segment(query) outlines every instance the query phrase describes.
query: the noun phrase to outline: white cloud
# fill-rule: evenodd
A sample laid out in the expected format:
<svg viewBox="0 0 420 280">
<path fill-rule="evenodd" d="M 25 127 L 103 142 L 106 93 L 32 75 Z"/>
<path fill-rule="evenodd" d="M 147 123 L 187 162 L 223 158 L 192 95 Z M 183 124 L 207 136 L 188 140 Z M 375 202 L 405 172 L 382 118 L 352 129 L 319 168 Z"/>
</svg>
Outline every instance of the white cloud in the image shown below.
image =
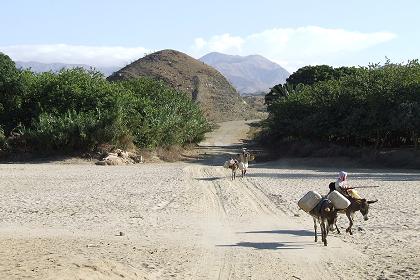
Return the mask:
<svg viewBox="0 0 420 280">
<path fill-rule="evenodd" d="M 142 47 L 133 47 L 135 48 L 112 46 L 88 46 L 78 45 L 54 44 L 46 45 L 22 45 L 0 46 L 0 51 L 6 54 L 16 61 L 34 61 L 46 63 L 59 62 L 65 63 L 84 64 L 95 66 L 122 66 L 144 56 L 145 53 L 148 53 L 148 50 Z"/>
<path fill-rule="evenodd" d="M 329 63 L 334 64 L 334 61 L 338 61 L 343 57 L 360 52 L 374 46 L 391 40 L 395 38 L 396 34 L 388 32 L 366 32 L 350 31 L 342 29 L 336 29 L 324 28 L 316 26 L 306 26 L 308 27 L 288 28 L 275 28 L 252 34 L 242 37 L 234 36 L 227 34 L 213 36 L 207 40 L 202 38 L 196 39 L 194 44 L 191 48 L 193 55 L 200 56 L 213 51 L 242 55 L 259 54 L 279 63 L 291 72 L 304 65 L 320 63 Z"/>
<path fill-rule="evenodd" d="M 388 32 L 362 32 L 339 29 L 324 28 L 316 26 L 308 26 L 295 28 L 275 28 L 244 36 L 235 36 L 227 33 L 206 38 L 196 38 L 187 52 L 194 56 L 199 57 L 209 52 L 215 51 L 230 54 L 246 55 L 255 54 L 260 54 L 278 63 L 290 71 L 294 71 L 298 68 L 305 65 L 322 63 L 336 65 L 355 54 L 359 54 L 372 47 L 389 41 L 395 38 L 396 34 Z M 95 66 L 123 66 L 143 56 L 151 51 L 142 47 L 94 46 L 59 44 L 42 44 L 38 45 L 22 45 L 0 46 L 0 52 L 4 52 L 14 60 L 23 61 L 35 61 L 47 63 L 57 62 L 83 64 Z"/>
<path fill-rule="evenodd" d="M 204 40 L 203 38 L 196 38 L 193 52 L 199 52 L 203 49 L 209 49 L 213 51 L 228 53 L 237 53 L 242 51 L 242 45 L 244 44 L 245 40 L 240 37 L 236 36 L 232 36 L 226 33 L 227 34 L 217 35 L 212 37 L 208 40 Z"/>
</svg>

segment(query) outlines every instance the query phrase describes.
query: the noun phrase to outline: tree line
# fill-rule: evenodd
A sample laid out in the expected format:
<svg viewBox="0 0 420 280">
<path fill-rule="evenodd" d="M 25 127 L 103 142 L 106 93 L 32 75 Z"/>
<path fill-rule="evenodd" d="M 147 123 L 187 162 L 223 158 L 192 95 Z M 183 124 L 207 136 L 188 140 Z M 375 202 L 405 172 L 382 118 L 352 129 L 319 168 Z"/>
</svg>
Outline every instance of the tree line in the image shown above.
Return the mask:
<svg viewBox="0 0 420 280">
<path fill-rule="evenodd" d="M 98 72 L 81 69 L 64 69 L 57 73 L 48 72 L 39 74 L 26 70 L 17 69 L 14 62 L 6 55 L 0 53 L 0 150 L 57 153 L 65 153 L 93 151 L 103 144 L 124 148 L 131 145 L 141 148 L 153 148 L 199 142 L 210 127 L 197 104 L 193 103 L 185 94 L 178 92 L 159 81 L 143 78 L 117 82 L 109 82 Z"/>
<path fill-rule="evenodd" d="M 366 67 L 345 67 L 335 68 L 325 65 L 303 67 L 290 76 L 284 84 L 277 85 L 265 96 L 268 107 L 269 116 L 265 124 L 264 135 L 273 142 L 288 140 L 311 140 L 364 147 L 374 147 L 378 148 L 407 146 L 411 145 L 418 146 L 420 134 L 420 65 L 417 59 L 406 63 L 396 64 L 388 61 L 383 65 L 377 64 Z"/>
</svg>

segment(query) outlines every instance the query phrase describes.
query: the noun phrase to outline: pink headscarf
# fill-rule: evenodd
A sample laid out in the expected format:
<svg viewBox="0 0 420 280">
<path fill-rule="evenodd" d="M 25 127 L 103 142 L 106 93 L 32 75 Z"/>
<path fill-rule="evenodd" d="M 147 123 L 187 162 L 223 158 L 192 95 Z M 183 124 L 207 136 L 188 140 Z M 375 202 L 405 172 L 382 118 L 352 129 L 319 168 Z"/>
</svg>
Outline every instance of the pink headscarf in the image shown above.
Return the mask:
<svg viewBox="0 0 420 280">
<path fill-rule="evenodd" d="M 340 170 L 338 179 L 341 181 L 345 181 L 347 177 L 347 172 L 341 171 Z"/>
</svg>

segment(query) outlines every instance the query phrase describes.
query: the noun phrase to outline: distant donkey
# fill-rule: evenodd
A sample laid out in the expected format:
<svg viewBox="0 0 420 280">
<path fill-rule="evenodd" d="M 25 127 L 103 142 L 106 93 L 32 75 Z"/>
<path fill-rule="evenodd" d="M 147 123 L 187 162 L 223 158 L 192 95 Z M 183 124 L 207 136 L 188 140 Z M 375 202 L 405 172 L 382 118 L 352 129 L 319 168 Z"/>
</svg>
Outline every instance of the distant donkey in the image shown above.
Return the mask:
<svg viewBox="0 0 420 280">
<path fill-rule="evenodd" d="M 251 161 L 255 159 L 255 156 L 250 154 L 244 147 L 239 155 L 238 153 L 239 162 L 238 167 L 241 171 L 243 177 L 245 176 L 249 165 L 249 161 Z"/>
<path fill-rule="evenodd" d="M 239 162 L 236 160 L 232 158 L 231 159 L 225 162 L 224 165 L 225 168 L 231 169 L 232 172 L 231 179 L 234 180 L 236 179 L 236 172 L 239 167 Z"/>
</svg>

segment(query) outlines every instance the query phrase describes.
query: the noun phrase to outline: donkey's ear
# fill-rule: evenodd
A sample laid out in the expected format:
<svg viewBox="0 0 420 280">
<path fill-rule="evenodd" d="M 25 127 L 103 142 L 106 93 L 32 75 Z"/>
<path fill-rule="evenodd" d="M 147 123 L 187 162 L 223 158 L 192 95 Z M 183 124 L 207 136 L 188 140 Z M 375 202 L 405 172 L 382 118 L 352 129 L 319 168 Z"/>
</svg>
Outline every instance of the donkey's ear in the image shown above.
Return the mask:
<svg viewBox="0 0 420 280">
<path fill-rule="evenodd" d="M 369 204 L 370 204 L 378 202 L 377 198 L 376 200 L 372 200 L 366 202 Z"/>
</svg>

